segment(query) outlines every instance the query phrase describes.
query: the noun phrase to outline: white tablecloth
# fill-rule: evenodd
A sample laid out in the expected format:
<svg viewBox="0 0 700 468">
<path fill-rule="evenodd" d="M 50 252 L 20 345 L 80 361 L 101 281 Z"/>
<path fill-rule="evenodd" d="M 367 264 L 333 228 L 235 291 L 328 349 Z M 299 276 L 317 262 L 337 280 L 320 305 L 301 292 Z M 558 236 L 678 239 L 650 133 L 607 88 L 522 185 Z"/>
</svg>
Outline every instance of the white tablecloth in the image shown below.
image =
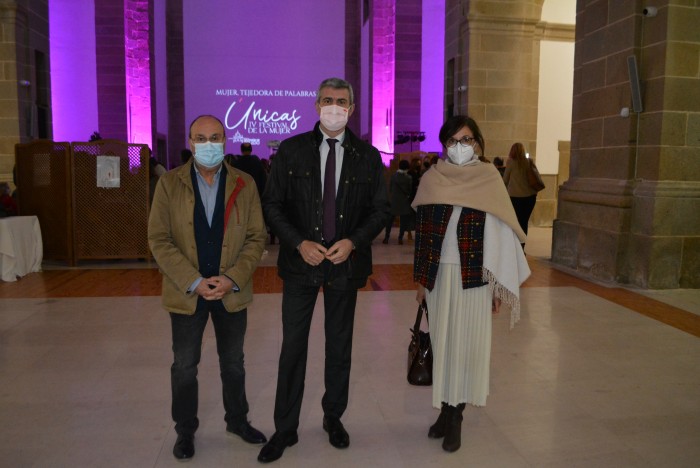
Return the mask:
<svg viewBox="0 0 700 468">
<path fill-rule="evenodd" d="M 12 282 L 28 273 L 41 271 L 43 252 L 42 237 L 39 222 L 37 216 L 16 216 L 5 218 L 0 218 L 0 269 L 2 281 Z"/>
</svg>

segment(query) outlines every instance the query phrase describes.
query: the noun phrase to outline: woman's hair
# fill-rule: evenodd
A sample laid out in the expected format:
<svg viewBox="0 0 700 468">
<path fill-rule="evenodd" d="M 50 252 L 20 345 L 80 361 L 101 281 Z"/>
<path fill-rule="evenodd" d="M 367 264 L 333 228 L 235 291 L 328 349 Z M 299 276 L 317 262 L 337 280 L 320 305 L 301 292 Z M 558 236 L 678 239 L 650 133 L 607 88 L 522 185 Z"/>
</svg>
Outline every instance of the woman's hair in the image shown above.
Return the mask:
<svg viewBox="0 0 700 468">
<path fill-rule="evenodd" d="M 485 143 L 481 132 L 475 120 L 465 115 L 459 115 L 448 118 L 439 131 L 439 139 L 442 145 L 446 147 L 447 140 L 460 131 L 463 127 L 468 127 L 471 131 L 476 142 L 481 150 L 481 155 L 483 156 L 485 152 Z"/>
<path fill-rule="evenodd" d="M 515 142 L 511 147 L 509 154 L 509 158 L 518 161 L 523 161 L 527 160 L 524 145 L 519 142 Z"/>
</svg>

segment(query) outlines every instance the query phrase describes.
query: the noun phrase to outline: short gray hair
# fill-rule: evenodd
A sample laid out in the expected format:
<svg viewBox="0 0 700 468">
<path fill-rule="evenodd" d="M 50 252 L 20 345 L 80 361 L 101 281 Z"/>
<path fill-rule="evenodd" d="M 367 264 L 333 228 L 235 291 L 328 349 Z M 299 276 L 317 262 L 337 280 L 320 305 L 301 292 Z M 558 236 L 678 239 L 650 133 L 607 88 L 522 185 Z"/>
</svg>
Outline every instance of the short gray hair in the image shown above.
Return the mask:
<svg viewBox="0 0 700 468">
<path fill-rule="evenodd" d="M 349 97 L 350 105 L 354 105 L 354 95 L 352 86 L 349 82 L 339 78 L 329 78 L 324 80 L 321 83 L 318 88 L 316 99 L 316 103 L 320 103 L 320 92 L 322 88 L 329 87 L 336 89 L 347 89 L 349 92 Z"/>
</svg>

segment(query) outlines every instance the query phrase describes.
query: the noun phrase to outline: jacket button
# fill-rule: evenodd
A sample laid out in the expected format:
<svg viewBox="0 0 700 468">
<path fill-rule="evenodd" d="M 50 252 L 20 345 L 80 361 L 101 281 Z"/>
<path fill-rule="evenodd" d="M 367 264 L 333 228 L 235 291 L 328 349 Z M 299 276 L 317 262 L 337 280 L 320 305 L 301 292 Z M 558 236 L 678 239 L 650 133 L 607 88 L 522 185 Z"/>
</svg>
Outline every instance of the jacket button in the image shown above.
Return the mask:
<svg viewBox="0 0 700 468">
<path fill-rule="evenodd" d="M 289 174 L 290 175 L 294 174 L 293 173 L 290 169 Z"/>
<path fill-rule="evenodd" d="M 315 227 L 315 229 L 314 227 L 315 231 L 319 231 L 319 227 Z"/>
<path fill-rule="evenodd" d="M 343 219 L 343 215 L 342 214 L 338 217 L 341 219 Z"/>
</svg>

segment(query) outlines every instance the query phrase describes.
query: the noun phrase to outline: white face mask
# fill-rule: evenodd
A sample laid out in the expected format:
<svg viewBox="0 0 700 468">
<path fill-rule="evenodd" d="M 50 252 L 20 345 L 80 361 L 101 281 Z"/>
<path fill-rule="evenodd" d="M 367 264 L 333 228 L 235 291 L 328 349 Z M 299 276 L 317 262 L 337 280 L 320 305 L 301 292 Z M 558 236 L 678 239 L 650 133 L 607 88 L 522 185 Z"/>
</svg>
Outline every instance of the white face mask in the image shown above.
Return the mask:
<svg viewBox="0 0 700 468">
<path fill-rule="evenodd" d="M 202 166 L 209 168 L 213 168 L 220 164 L 224 160 L 223 143 L 213 143 L 208 141 L 204 143 L 195 143 L 194 159 Z"/>
<path fill-rule="evenodd" d="M 448 157 L 454 164 L 459 165 L 464 165 L 474 159 L 475 155 L 474 149 L 472 145 L 467 145 L 465 146 L 460 143 L 456 143 L 454 147 L 447 148 L 447 153 Z"/>
<path fill-rule="evenodd" d="M 342 129 L 347 125 L 349 109 L 341 107 L 337 105 L 328 105 L 320 108 L 320 120 L 322 125 L 328 130 L 334 132 Z"/>
</svg>

